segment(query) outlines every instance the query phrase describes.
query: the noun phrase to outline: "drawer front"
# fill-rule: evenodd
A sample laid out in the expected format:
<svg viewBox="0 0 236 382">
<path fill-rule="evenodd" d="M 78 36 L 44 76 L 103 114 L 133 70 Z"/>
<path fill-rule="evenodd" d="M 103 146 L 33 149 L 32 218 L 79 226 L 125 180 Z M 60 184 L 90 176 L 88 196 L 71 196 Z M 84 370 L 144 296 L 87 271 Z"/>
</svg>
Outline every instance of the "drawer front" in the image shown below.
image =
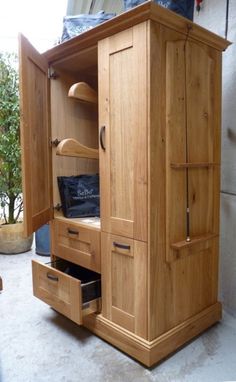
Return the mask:
<svg viewBox="0 0 236 382">
<path fill-rule="evenodd" d="M 57 221 L 55 220 L 54 224 L 55 230 L 55 240 L 54 247 L 56 256 L 65 259 L 74 263 L 82 266 L 86 268 L 100 273 L 100 232 L 93 229 L 90 229 L 79 226 L 79 225 Z"/>
<path fill-rule="evenodd" d="M 52 307 L 56 310 L 70 319 L 80 325 L 83 323 L 83 316 L 96 312 L 99 308 L 100 299 L 94 300 L 83 305 L 82 292 L 82 284 L 80 280 L 68 275 L 57 269 L 51 267 L 50 265 L 42 264 L 32 259 L 33 287 L 33 291 L 34 295 Z"/>
</svg>

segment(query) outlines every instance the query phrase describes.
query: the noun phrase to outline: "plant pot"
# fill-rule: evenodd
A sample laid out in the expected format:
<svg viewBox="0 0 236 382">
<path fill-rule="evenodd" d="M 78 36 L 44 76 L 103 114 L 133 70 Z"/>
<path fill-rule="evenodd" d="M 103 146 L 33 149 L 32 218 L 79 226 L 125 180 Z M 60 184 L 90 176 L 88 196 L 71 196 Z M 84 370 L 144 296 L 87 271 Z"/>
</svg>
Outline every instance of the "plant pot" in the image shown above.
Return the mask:
<svg viewBox="0 0 236 382">
<path fill-rule="evenodd" d="M 33 235 L 30 236 L 26 238 L 23 235 L 23 224 L 21 223 L 18 223 L 14 224 L 0 225 L 0 253 L 5 254 L 16 254 L 26 252 L 30 250 L 32 246 L 33 239 Z"/>
</svg>

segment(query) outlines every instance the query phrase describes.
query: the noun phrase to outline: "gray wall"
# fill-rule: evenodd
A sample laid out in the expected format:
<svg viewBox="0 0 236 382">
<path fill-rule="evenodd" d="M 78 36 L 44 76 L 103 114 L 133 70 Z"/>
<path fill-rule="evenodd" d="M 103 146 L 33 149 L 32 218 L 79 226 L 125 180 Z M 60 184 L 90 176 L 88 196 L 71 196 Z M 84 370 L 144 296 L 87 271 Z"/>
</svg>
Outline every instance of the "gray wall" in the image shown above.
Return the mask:
<svg viewBox="0 0 236 382">
<path fill-rule="evenodd" d="M 84 13 L 96 13 L 102 10 L 109 13 L 110 12 L 118 14 L 122 12 L 123 10 L 123 0 L 68 0 L 67 13 L 67 15 L 74 15 Z"/>
<path fill-rule="evenodd" d="M 222 100 L 222 142 L 221 193 L 221 231 L 220 240 L 221 244 L 220 257 L 220 295 L 225 309 L 236 317 L 236 47 L 235 43 L 236 39 L 236 0 L 229 0 L 229 7 L 228 40 L 234 43 L 223 54 L 223 72 L 222 79 L 223 83 Z M 213 32 L 225 37 L 226 5 L 226 0 L 203 0 L 203 6 L 198 15 L 195 11 L 194 21 Z"/>
</svg>

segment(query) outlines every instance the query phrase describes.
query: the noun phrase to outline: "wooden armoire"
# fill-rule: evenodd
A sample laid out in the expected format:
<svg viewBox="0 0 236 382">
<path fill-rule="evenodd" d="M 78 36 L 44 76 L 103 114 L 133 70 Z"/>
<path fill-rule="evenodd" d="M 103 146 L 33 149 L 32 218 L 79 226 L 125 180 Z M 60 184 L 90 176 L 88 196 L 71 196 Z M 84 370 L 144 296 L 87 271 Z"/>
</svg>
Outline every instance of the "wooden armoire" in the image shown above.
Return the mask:
<svg viewBox="0 0 236 382">
<path fill-rule="evenodd" d="M 38 53 L 22 35 L 20 41 L 21 127 L 25 233 L 30 234 L 49 221 L 51 228 L 51 264 L 33 261 L 33 286 L 35 295 L 61 313 L 146 365 L 152 365 L 216 322 L 221 319 L 221 305 L 217 298 L 218 292 L 219 214 L 221 117 L 221 55 L 229 42 L 182 17 L 150 1 L 143 4 L 108 21 L 42 54 Z M 100 218 L 67 218 L 63 216 L 56 177 L 99 173 L 100 185 Z M 66 271 L 73 265 L 77 268 L 76 278 Z"/>
</svg>

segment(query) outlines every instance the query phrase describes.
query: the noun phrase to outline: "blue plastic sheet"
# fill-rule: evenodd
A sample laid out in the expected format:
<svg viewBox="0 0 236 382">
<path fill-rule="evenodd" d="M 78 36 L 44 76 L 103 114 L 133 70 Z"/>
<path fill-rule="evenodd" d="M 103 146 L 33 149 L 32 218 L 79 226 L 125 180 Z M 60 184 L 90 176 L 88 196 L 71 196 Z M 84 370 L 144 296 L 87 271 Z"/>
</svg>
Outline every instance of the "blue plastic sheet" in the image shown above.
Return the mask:
<svg viewBox="0 0 236 382">
<path fill-rule="evenodd" d="M 179 14 L 191 20 L 193 20 L 194 5 L 194 0 L 154 0 L 156 3 Z M 132 8 L 146 1 L 147 0 L 123 0 L 124 2 L 124 6 L 125 10 L 131 9 Z"/>
<path fill-rule="evenodd" d="M 117 15 L 114 13 L 106 13 L 103 11 L 101 11 L 96 14 L 81 14 L 74 16 L 65 16 L 63 19 L 63 30 L 61 39 L 61 43 L 72 38 L 106 21 Z"/>
</svg>

